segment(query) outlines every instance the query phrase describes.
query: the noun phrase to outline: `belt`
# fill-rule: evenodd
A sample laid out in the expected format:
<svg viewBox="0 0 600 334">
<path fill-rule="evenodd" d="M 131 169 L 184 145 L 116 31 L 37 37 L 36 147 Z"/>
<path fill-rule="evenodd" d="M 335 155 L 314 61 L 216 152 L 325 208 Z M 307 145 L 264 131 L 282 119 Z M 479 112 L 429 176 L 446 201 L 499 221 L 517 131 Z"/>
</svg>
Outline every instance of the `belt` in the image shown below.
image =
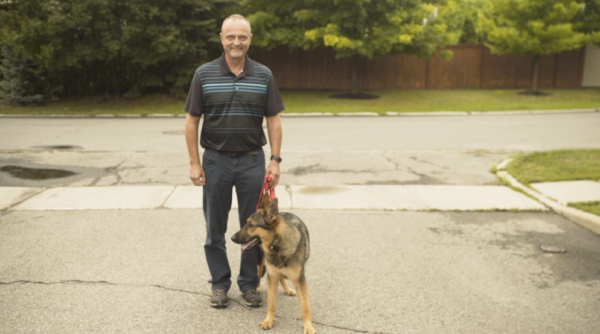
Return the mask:
<svg viewBox="0 0 600 334">
<path fill-rule="evenodd" d="M 236 157 L 244 155 L 256 155 L 258 154 L 258 150 L 257 149 L 253 149 L 253 150 L 238 152 L 223 152 L 221 153 L 225 154 L 230 157 Z"/>
</svg>

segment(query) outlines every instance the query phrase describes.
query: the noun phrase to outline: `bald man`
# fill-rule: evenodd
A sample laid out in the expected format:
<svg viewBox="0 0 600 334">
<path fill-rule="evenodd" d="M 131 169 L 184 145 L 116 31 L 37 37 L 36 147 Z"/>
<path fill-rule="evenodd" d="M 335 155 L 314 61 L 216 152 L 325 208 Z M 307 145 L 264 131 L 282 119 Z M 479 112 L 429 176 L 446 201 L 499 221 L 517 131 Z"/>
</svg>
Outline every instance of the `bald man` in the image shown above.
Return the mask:
<svg viewBox="0 0 600 334">
<path fill-rule="evenodd" d="M 227 307 L 229 300 L 227 294 L 231 286 L 231 271 L 227 257 L 225 235 L 234 185 L 237 193 L 240 228 L 244 226 L 250 215 L 255 212 L 266 173 L 273 177 L 269 185 L 272 189 L 278 184 L 280 175 L 282 131 L 279 113 L 285 109 L 274 77 L 267 67 L 252 60 L 246 54 L 252 41 L 251 26 L 247 19 L 240 15 L 233 15 L 224 20 L 220 36 L 224 51 L 221 57 L 198 68 L 192 80 L 185 108 L 188 114 L 186 120 L 186 140 L 191 164 L 190 177 L 195 186 L 203 186 L 203 206 L 207 235 L 204 249 L 211 276 L 212 291 L 211 306 L 219 308 Z M 261 295 L 255 290 L 258 284 L 257 267 L 260 253 L 259 246 L 242 253 L 240 271 L 237 282 L 245 303 L 252 308 L 262 305 Z M 271 155 L 265 172 L 265 154 L 262 147 L 268 143 L 261 125 L 266 116 Z M 204 151 L 201 162 L 199 155 L 198 142 L 199 119 L 204 116 L 200 144 Z"/>
</svg>

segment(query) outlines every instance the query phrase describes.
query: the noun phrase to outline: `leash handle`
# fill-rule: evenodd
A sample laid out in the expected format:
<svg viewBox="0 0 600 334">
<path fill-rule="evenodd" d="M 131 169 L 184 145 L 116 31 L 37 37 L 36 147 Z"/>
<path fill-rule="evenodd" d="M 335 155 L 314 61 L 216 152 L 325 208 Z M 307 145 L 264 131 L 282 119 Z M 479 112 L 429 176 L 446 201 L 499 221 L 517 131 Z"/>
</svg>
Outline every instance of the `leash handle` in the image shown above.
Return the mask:
<svg viewBox="0 0 600 334">
<path fill-rule="evenodd" d="M 261 202 L 264 194 L 267 193 L 269 194 L 269 199 L 272 200 L 276 198 L 275 189 L 270 189 L 269 186 L 269 182 L 273 180 L 272 179 L 271 175 L 267 175 L 263 184 L 260 195 L 259 200 L 257 204 L 256 210 L 258 210 L 260 207 Z"/>
</svg>

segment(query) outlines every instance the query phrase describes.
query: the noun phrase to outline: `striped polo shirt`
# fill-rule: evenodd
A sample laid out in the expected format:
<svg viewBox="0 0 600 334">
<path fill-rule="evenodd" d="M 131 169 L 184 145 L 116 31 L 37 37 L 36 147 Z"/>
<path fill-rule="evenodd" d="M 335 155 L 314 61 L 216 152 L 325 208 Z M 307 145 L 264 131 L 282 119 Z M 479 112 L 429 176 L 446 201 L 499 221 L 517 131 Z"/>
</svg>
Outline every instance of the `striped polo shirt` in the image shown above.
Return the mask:
<svg viewBox="0 0 600 334">
<path fill-rule="evenodd" d="M 236 78 L 227 65 L 224 52 L 221 57 L 198 68 L 192 80 L 185 108 L 186 112 L 197 117 L 204 116 L 200 140 L 201 147 L 226 152 L 235 152 L 246 151 L 258 148 L 266 144 L 267 140 L 262 127 L 263 118 L 274 116 L 285 109 L 275 80 L 270 70 L 265 66 L 252 60 L 246 55 L 244 70 Z"/>
</svg>

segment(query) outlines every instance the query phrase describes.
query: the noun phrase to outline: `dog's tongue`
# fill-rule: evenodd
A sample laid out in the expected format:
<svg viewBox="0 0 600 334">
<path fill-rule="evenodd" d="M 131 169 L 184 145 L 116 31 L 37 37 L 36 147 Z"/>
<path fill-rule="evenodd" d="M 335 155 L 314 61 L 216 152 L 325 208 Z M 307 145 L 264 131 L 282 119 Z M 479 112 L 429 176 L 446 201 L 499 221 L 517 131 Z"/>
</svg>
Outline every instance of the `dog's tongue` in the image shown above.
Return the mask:
<svg viewBox="0 0 600 334">
<path fill-rule="evenodd" d="M 257 240 L 255 237 L 254 239 L 252 239 L 248 242 L 242 245 L 242 250 L 244 251 L 250 248 L 256 244 Z"/>
</svg>

